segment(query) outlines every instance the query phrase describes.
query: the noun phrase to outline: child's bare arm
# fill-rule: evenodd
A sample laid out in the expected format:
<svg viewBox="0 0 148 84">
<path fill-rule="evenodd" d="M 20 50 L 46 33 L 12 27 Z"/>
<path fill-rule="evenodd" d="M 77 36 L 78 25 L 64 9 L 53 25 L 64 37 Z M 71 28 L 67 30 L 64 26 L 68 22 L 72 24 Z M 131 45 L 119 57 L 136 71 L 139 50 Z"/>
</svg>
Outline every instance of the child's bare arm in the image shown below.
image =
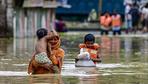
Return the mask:
<svg viewBox="0 0 148 84">
<path fill-rule="evenodd" d="M 49 32 L 45 37 L 47 40 L 51 38 L 52 36 Z"/>
</svg>

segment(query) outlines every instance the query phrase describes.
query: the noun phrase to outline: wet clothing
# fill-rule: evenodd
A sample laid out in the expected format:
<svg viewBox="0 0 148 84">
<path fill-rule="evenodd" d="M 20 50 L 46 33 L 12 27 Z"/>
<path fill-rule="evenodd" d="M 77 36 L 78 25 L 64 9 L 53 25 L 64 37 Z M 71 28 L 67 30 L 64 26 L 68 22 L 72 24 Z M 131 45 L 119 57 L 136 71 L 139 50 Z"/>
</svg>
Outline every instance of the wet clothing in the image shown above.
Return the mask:
<svg viewBox="0 0 148 84">
<path fill-rule="evenodd" d="M 63 62 L 64 54 L 65 54 L 63 49 L 61 48 L 60 47 L 60 43 L 61 43 L 60 39 L 58 35 L 53 34 L 53 32 L 50 34 L 54 37 L 52 38 L 57 37 L 58 37 L 58 42 L 57 40 L 55 45 L 51 45 L 50 48 L 51 46 L 51 53 L 53 54 L 47 54 L 51 56 L 47 56 L 49 59 L 50 61 L 51 59 L 52 64 L 47 63 L 45 62 L 47 62 L 46 54 L 44 53 L 40 53 L 35 56 L 35 54 L 33 54 L 33 57 L 32 57 L 28 67 L 28 74 L 32 73 L 33 74 L 40 74 L 55 73 L 60 73 L 61 71 L 62 64 Z M 40 62 L 42 62 L 40 63 L 39 64 L 36 60 L 38 60 Z M 40 56 L 43 56 L 43 58 L 41 57 L 40 59 Z M 45 66 L 43 65 L 46 64 L 45 65 L 47 64 L 47 66 Z M 43 63 L 44 63 L 45 64 L 43 64 L 40 64 Z M 48 47 L 49 49 L 49 46 Z M 47 50 L 48 52 L 48 49 Z"/>
<path fill-rule="evenodd" d="M 48 58 L 50 59 L 51 59 L 51 60 L 53 64 L 49 64 L 51 65 L 47 68 L 45 68 L 41 66 L 42 64 L 37 63 L 35 59 L 35 56 L 33 56 L 29 64 L 28 68 L 28 72 L 32 72 L 32 74 L 41 74 L 52 73 L 56 73 L 58 71 L 57 68 L 58 67 L 59 69 L 61 62 L 60 64 L 60 60 L 57 60 L 58 57 L 62 57 L 63 59 L 64 55 L 64 50 L 60 48 L 57 50 L 53 50 L 53 54 L 54 54 L 56 58 L 54 59 Z"/>
<path fill-rule="evenodd" d="M 52 64 L 50 64 L 52 65 L 47 68 L 43 68 L 45 67 L 41 66 L 41 64 L 37 63 L 35 60 L 35 56 L 33 56 L 29 64 L 28 69 L 28 74 L 32 73 L 33 74 L 42 74 L 53 73 L 53 67 L 52 69 L 53 65 Z"/>
<path fill-rule="evenodd" d="M 53 55 L 55 55 L 56 58 L 61 57 L 59 58 L 64 58 L 64 54 L 65 54 L 63 49 L 61 48 L 57 48 L 59 49 L 53 50 L 52 49 Z M 57 59 L 51 58 L 52 63 L 59 66 L 59 61 Z"/>
<path fill-rule="evenodd" d="M 51 64 L 51 61 L 50 61 L 46 52 L 42 52 L 40 53 L 35 55 L 35 59 L 37 62 L 42 64 L 43 63 L 47 63 Z"/>
</svg>

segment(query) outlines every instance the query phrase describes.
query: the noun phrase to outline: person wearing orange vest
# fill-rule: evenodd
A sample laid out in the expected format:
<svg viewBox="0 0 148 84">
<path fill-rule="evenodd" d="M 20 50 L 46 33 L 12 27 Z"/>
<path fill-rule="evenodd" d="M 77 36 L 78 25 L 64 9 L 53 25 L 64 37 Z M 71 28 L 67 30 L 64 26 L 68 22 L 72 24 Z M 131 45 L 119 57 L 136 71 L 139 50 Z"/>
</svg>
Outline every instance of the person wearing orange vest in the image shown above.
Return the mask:
<svg viewBox="0 0 148 84">
<path fill-rule="evenodd" d="M 112 20 L 110 19 L 112 19 L 109 13 L 107 12 L 102 16 L 101 15 L 100 20 L 101 30 L 101 35 L 105 34 L 104 33 L 104 31 L 107 36 L 110 29 L 110 25 Z"/>
<path fill-rule="evenodd" d="M 112 27 L 113 35 L 116 35 L 117 32 L 120 36 L 121 32 L 121 17 L 119 13 L 118 15 L 115 11 L 112 16 Z"/>
<path fill-rule="evenodd" d="M 91 59 L 93 61 L 95 62 L 93 63 L 100 62 L 100 51 L 99 53 L 100 45 L 96 43 L 95 42 L 95 38 L 93 34 L 88 34 L 86 35 L 85 35 L 84 39 L 84 43 L 80 44 L 79 43 L 80 53 L 77 57 L 79 59 L 87 59 L 85 60 Z"/>
</svg>

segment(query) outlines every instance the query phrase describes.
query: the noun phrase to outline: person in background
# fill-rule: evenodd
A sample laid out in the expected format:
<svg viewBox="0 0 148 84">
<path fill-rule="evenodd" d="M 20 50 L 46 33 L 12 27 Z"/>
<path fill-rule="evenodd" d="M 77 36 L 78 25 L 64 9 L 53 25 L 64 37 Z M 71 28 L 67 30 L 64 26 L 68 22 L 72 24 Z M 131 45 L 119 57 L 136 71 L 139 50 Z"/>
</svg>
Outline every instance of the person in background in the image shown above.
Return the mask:
<svg viewBox="0 0 148 84">
<path fill-rule="evenodd" d="M 112 16 L 112 27 L 113 35 L 116 35 L 117 32 L 120 36 L 121 34 L 121 17 L 119 13 L 118 15 L 115 11 Z"/>
<path fill-rule="evenodd" d="M 146 3 L 144 7 L 142 9 L 141 19 L 143 27 L 143 33 L 147 33 L 148 31 L 148 3 Z"/>
<path fill-rule="evenodd" d="M 66 25 L 62 18 L 58 19 L 60 20 L 56 20 L 55 25 L 55 30 L 58 32 L 67 32 L 68 31 L 66 27 Z"/>
<path fill-rule="evenodd" d="M 132 26 L 133 28 L 132 30 L 135 34 L 136 32 L 137 31 L 139 26 L 140 14 L 139 9 L 136 3 L 135 3 L 131 5 L 133 6 L 132 7 L 130 11 L 129 10 L 129 14 L 131 14 L 132 18 Z"/>
<path fill-rule="evenodd" d="M 129 12 L 131 9 L 132 4 L 130 3 L 126 3 L 125 6 L 125 26 L 126 28 L 125 29 L 127 34 L 132 31 L 132 17 L 130 13 Z"/>
<path fill-rule="evenodd" d="M 93 34 L 89 34 L 85 35 L 84 39 L 84 43 L 80 44 L 79 43 L 80 53 L 77 57 L 78 61 L 80 59 L 88 59 L 86 60 L 91 59 L 93 61 L 95 62 L 93 63 L 100 62 L 100 45 L 96 43 L 95 42 L 95 38 Z"/>
<path fill-rule="evenodd" d="M 100 20 L 101 30 L 101 35 L 105 34 L 104 33 L 104 31 L 106 35 L 108 35 L 110 30 L 111 21 L 111 17 L 109 13 L 107 12 L 102 16 L 101 15 Z"/>
<path fill-rule="evenodd" d="M 92 9 L 88 17 L 88 20 L 86 21 L 91 22 L 96 21 L 97 17 L 97 14 L 95 9 Z"/>
</svg>

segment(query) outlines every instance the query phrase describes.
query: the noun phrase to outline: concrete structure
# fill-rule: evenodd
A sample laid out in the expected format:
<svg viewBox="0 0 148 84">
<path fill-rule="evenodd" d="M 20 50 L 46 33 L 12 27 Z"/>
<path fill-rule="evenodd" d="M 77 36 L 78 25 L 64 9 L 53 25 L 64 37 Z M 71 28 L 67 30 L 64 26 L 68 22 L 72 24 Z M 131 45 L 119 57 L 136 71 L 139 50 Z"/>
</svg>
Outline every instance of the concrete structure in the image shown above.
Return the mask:
<svg viewBox="0 0 148 84">
<path fill-rule="evenodd" d="M 12 26 L 13 28 L 12 20 L 13 22 L 13 0 L 0 0 L 0 28 L 1 32 L 0 30 L 0 36 L 6 36 L 10 35 L 8 36 L 12 35 L 13 31 L 12 33 L 13 29 Z"/>
<path fill-rule="evenodd" d="M 52 30 L 50 29 L 54 28 L 55 14 L 55 10 L 57 7 L 66 5 L 68 4 L 63 4 L 64 2 L 60 1 L 62 2 L 55 0 L 24 0 L 22 3 L 21 1 L 22 5 L 21 3 L 19 7 L 17 7 L 18 5 L 16 6 L 14 10 L 13 23 L 14 37 L 26 37 L 35 36 L 36 32 L 37 29 L 42 28 L 47 28 L 48 30 Z"/>
<path fill-rule="evenodd" d="M 0 0 L 0 36 L 4 36 L 6 33 L 6 24 L 7 26 L 6 21 L 7 21 L 6 18 L 6 5 L 4 0 Z"/>
<path fill-rule="evenodd" d="M 49 30 L 54 27 L 55 11 L 56 8 L 61 6 L 67 8 L 71 6 L 67 4 L 67 0 L 0 0 L 0 31 L 0 36 L 13 35 L 15 36 L 13 37 L 20 37 L 33 36 L 35 35 L 35 31 L 39 28 L 44 27 L 42 28 L 47 28 Z"/>
</svg>

